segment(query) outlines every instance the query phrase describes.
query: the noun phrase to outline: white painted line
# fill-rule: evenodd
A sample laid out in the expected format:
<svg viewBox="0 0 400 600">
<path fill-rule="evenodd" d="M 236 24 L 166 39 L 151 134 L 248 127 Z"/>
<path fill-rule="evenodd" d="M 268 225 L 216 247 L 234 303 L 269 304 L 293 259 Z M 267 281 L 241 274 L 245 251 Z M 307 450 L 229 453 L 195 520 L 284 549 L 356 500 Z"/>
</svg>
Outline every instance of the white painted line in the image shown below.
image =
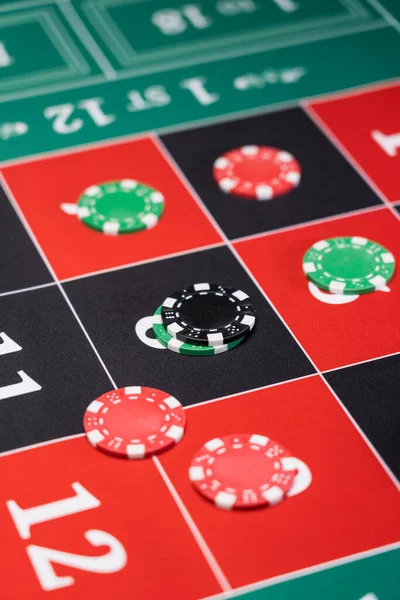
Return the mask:
<svg viewBox="0 0 400 600">
<path fill-rule="evenodd" d="M 200 52 L 197 58 L 193 58 L 177 61 L 173 63 L 167 60 L 162 63 L 157 63 L 157 66 L 138 68 L 117 72 L 116 77 L 119 81 L 146 75 L 156 75 L 163 72 L 176 70 L 204 64 L 208 64 L 220 61 L 224 61 L 248 55 L 253 55 L 294 46 L 298 47 L 330 39 L 337 39 L 348 36 L 355 35 L 360 35 L 384 28 L 390 28 L 385 22 L 376 22 L 361 26 L 349 28 L 340 32 L 320 33 L 313 36 L 308 35 L 307 39 L 301 41 L 293 39 L 276 44 L 272 47 L 264 42 L 262 45 L 256 46 L 246 47 L 242 50 L 235 49 L 219 53 L 215 53 L 204 61 L 204 58 Z M 104 81 L 95 76 L 86 80 L 83 78 L 74 84 L 66 85 L 62 84 L 50 86 L 46 86 L 29 91 L 16 92 L 0 95 L 0 103 L 17 100 L 25 98 L 30 98 L 71 89 L 79 89 L 99 84 Z M 56 0 L 59 2 L 67 2 L 70 0 Z"/>
<path fill-rule="evenodd" d="M 315 377 L 318 377 L 318 373 L 311 373 L 306 375 L 280 381 L 270 384 L 251 389 L 247 389 L 240 392 L 235 393 L 220 397 L 215 398 L 186 406 L 184 409 L 189 410 L 198 408 L 199 409 L 210 404 L 216 403 L 222 401 L 228 400 L 235 397 L 245 396 L 245 395 L 258 392 L 262 390 L 266 390 L 272 388 L 279 387 L 283 385 L 292 383 Z"/>
<path fill-rule="evenodd" d="M 329 561 L 324 563 L 320 563 L 309 567 L 274 577 L 234 589 L 231 593 L 226 593 L 218 594 L 201 599 L 203 600 L 226 600 L 240 596 L 246 593 L 252 592 L 266 588 L 295 579 L 300 578 L 351 563 L 360 560 L 365 559 L 398 549 L 400 548 L 400 542 L 396 542 L 388 545 L 373 548 L 368 550 Z"/>
<path fill-rule="evenodd" d="M 54 282 L 49 282 L 51 283 L 41 284 L 25 288 L 20 288 L 15 290 L 11 290 L 6 292 L 2 292 L 0 293 L 0 297 L 18 294 L 42 289 L 55 286 L 57 284 Z"/>
<path fill-rule="evenodd" d="M 348 368 L 355 367 L 371 362 L 374 362 L 395 356 L 400 355 L 400 352 L 394 352 L 387 354 L 378 356 L 349 364 L 347 364 L 337 367 L 330 369 L 324 370 L 322 374 L 328 374 L 336 371 L 340 371 Z"/>
<path fill-rule="evenodd" d="M 104 362 L 72 304 L 63 287 L 60 283 L 48 259 L 41 247 L 24 215 L 4 178 L 0 172 L 0 183 L 8 196 L 9 200 L 36 248 L 46 265 L 64 299 L 78 323 L 81 329 L 114 388 L 117 389 L 117 386 Z M 231 587 L 222 570 L 209 549 L 189 512 L 180 497 L 176 491 L 157 458 L 152 459 L 157 468 L 159 473 L 177 505 L 209 566 L 221 587 L 222 590 L 229 590 Z M 82 437 L 84 433 L 63 438 L 64 440 Z M 40 445 L 50 445 L 52 443 L 58 443 L 54 441 L 46 442 Z M 32 445 L 31 447 L 38 447 L 39 445 Z M 8 455 L 16 452 L 10 451 Z M 0 456 L 6 456 L 6 453 Z"/>
<path fill-rule="evenodd" d="M 26 446 L 20 447 L 12 450 L 6 451 L 0 453 L 0 459 L 4 458 L 8 456 L 32 450 L 50 445 L 56 444 L 67 441 L 80 438 L 86 435 L 82 433 L 80 434 L 76 434 L 59 438 L 56 438 L 49 440 Z"/>
<path fill-rule="evenodd" d="M 360 86 L 337 91 L 330 94 L 326 94 L 325 96 L 304 98 L 298 102 L 303 103 L 316 104 L 330 102 L 336 102 L 353 97 L 375 93 L 375 92 L 398 86 L 400 83 L 400 78 L 398 76 L 373 83 Z"/>
<path fill-rule="evenodd" d="M 321 224 L 343 219 L 349 217 L 380 211 L 386 209 L 385 205 L 381 204 L 373 206 L 340 213 L 326 217 L 317 218 L 313 220 L 306 221 L 292 225 L 290 225 L 264 232 L 262 232 L 232 239 L 232 243 L 238 243 L 271 236 L 276 234 L 289 232 L 295 230 L 310 227 Z"/>
<path fill-rule="evenodd" d="M 381 466 L 397 489 L 398 489 L 398 482 L 391 470 L 353 417 L 338 397 L 324 377 L 318 367 L 280 313 L 263 288 L 223 231 L 196 191 L 187 179 L 175 160 L 164 145 L 159 139 L 154 137 L 153 139 L 169 163 L 172 169 L 174 170 L 198 204 L 203 210 L 205 214 L 224 240 L 226 244 L 239 263 L 259 290 L 298 346 L 302 351 L 342 409 L 370 450 L 373 455 Z"/>
<path fill-rule="evenodd" d="M 393 205 L 374 181 L 361 166 L 343 143 L 338 138 L 327 124 L 316 112 L 308 102 L 302 103 L 302 109 L 332 144 L 342 155 L 347 161 L 353 169 L 369 186 L 382 201 L 396 219 L 400 221 L 400 214 L 395 209 Z"/>
<path fill-rule="evenodd" d="M 70 309 L 87 340 L 109 379 L 113 387 L 117 387 L 114 380 L 111 375 L 106 366 L 98 351 L 85 328 L 76 311 L 69 299 L 64 289 L 60 283 L 46 255 L 40 245 L 21 209 L 8 184 L 0 171 L 0 183 L 21 222 L 25 228 L 30 238 L 54 280 L 60 292 Z"/>
<path fill-rule="evenodd" d="M 194 538 L 210 568 L 223 591 L 227 591 L 233 589 L 225 575 L 214 556 L 212 552 L 183 502 L 172 483 L 160 461 L 157 457 L 153 457 L 152 459 L 159 473 L 172 496 Z"/>
<path fill-rule="evenodd" d="M 0 13 L 25 9 L 27 8 L 42 7 L 46 6 L 47 7 L 53 5 L 53 0 L 29 0 L 25 1 L 17 1 L 5 4 L 0 5 Z"/>
<path fill-rule="evenodd" d="M 385 21 L 399 33 L 400 33 L 400 24 L 399 20 L 394 17 L 378 0 L 366 0 L 368 4 L 376 10 L 385 20 Z"/>
<path fill-rule="evenodd" d="M 223 241 L 205 246 L 199 247 L 164 255 L 138 261 L 131 263 L 108 268 L 75 276 L 60 280 L 61 283 L 66 283 L 95 276 L 118 271 L 143 265 L 187 255 L 225 246 Z"/>
<path fill-rule="evenodd" d="M 57 5 L 64 16 L 77 36 L 81 41 L 104 74 L 107 80 L 115 80 L 117 77 L 117 73 L 108 60 L 105 55 L 96 42 L 83 22 L 70 1 L 71 0 L 56 0 Z M 81 83 L 83 88 L 84 83 L 84 79 Z"/>
<path fill-rule="evenodd" d="M 244 390 L 239 392 L 220 397 L 218 397 L 205 401 L 200 402 L 183 407 L 185 411 L 195 409 L 200 409 L 207 405 L 237 397 L 268 389 L 319 376 L 319 373 L 316 372 L 290 379 L 284 380 L 258 387 Z M 81 433 L 50 440 L 27 446 L 23 446 L 9 451 L 0 452 L 0 458 L 17 453 L 66 440 L 82 437 L 86 434 Z M 378 356 L 373 358 L 344 365 L 330 369 L 321 372 L 322 375 L 361 365 L 365 363 L 383 360 L 400 354 L 400 352 L 387 354 Z"/>
<path fill-rule="evenodd" d="M 38 153 L 23 157 L 0 161 L 0 168 L 5 168 L 22 164 L 35 162 L 41 160 L 49 160 L 67 155 L 79 153 L 98 148 L 104 148 L 139 140 L 156 135 L 164 135 L 200 128 L 210 125 L 228 123 L 239 119 L 256 117 L 261 115 L 298 107 L 307 101 L 311 103 L 341 100 L 341 99 L 390 87 L 400 82 L 400 78 L 394 78 L 352 87 L 327 94 L 320 94 L 305 98 L 276 103 L 252 109 L 245 109 L 215 117 L 210 117 L 193 121 L 186 122 L 176 125 L 161 127 L 157 128 L 157 132 L 150 131 L 118 136 L 98 141 L 85 143 L 60 149 Z"/>
</svg>

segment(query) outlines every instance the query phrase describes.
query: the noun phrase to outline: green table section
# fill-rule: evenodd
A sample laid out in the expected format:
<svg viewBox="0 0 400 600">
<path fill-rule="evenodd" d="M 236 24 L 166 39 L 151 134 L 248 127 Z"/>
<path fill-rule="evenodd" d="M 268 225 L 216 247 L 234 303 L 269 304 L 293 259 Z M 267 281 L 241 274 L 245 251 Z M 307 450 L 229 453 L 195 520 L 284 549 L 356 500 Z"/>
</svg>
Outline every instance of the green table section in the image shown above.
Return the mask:
<svg viewBox="0 0 400 600">
<path fill-rule="evenodd" d="M 76 4 L 77 10 L 113 55 L 117 66 L 141 66 L 188 56 L 197 57 L 201 51 L 203 57 L 212 58 L 216 50 L 223 48 L 231 50 L 235 47 L 239 49 L 245 44 L 283 38 L 289 34 L 299 35 L 311 31 L 328 31 L 346 25 L 358 25 L 371 22 L 375 16 L 358 2 L 336 0 L 299 2 L 291 0 L 262 2 L 258 0 L 220 0 L 189 3 L 158 0 L 143 2 L 127 2 L 123 0 L 88 0 Z"/>
<path fill-rule="evenodd" d="M 157 129 L 163 131 L 195 122 L 208 122 L 219 117 L 251 112 L 276 104 L 287 103 L 400 76 L 400 32 L 393 25 L 381 5 L 374 7 L 375 0 L 213 0 L 185 4 L 177 0 L 72 0 L 21 0 L 11 3 L 0 3 L 0 161 Z"/>
<path fill-rule="evenodd" d="M 265 587 L 243 594 L 237 593 L 229 597 L 239 597 L 243 600 L 343 600 L 398 600 L 400 588 L 399 580 L 400 558 L 400 548 L 369 557 L 300 577 L 278 584 Z"/>
<path fill-rule="evenodd" d="M 152 131 L 164 132 L 295 105 L 301 100 L 400 78 L 400 0 L 187 0 L 0 0 L 0 164 L 21 158 Z M 400 548 L 372 551 L 370 556 L 357 559 L 346 558 L 336 566 L 319 565 L 304 575 L 288 574 L 279 582 L 258 583 L 239 591 L 218 595 L 222 599 L 241 597 L 247 600 L 400 600 Z M 265 561 L 270 550 L 266 541 Z"/>
</svg>

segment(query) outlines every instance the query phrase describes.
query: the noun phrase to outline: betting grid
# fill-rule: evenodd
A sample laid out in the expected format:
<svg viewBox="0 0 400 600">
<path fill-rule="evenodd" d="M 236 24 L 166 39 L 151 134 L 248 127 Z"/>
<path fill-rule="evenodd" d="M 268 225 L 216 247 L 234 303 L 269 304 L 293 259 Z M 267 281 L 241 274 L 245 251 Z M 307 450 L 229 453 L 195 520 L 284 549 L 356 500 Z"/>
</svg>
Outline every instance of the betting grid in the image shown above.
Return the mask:
<svg viewBox="0 0 400 600">
<path fill-rule="evenodd" d="M 336 302 L 339 298 L 344 301 L 353 302 L 356 298 L 356 294 L 352 295 L 332 297 L 326 294 L 322 295 L 317 286 L 314 286 L 314 288 L 310 287 L 309 286 L 310 292 L 314 294 L 316 298 L 318 297 L 323 301 L 328 303 L 328 299 L 333 302 L 333 298 L 334 298 Z M 166 338 L 166 334 L 170 335 L 166 330 L 161 324 L 162 323 L 157 323 L 163 328 L 158 329 L 159 334 L 161 331 L 163 340 L 165 343 L 165 339 L 167 339 L 167 344 L 170 349 L 174 349 L 174 347 L 176 351 L 176 341 L 174 342 L 173 340 L 177 340 L 172 335 L 171 339 Z M 15 133 L 19 135 L 23 135 L 26 131 L 24 131 L 20 127 L 18 132 L 16 129 Z M 265 190 L 265 186 L 264 186 L 261 191 L 261 195 L 265 194 L 267 191 L 267 195 L 270 194 L 270 190 Z M 73 210 L 71 206 L 69 207 L 65 207 L 68 212 L 68 208 L 70 212 L 69 214 L 73 214 L 74 208 Z M 12 345 L 12 341 L 8 340 L 7 341 L 7 347 L 11 347 Z M 225 346 L 217 346 L 219 345 L 215 346 L 209 347 L 214 349 L 217 348 L 221 348 Z M 91 108 L 92 110 L 96 109 L 96 105 L 91 104 Z M 15 132 L 5 131 L 6 135 L 11 134 L 9 133 L 13 134 Z M 85 213 L 81 213 L 81 216 L 85 217 Z M 384 134 L 381 134 L 381 142 L 382 140 L 382 136 L 385 137 Z M 157 334 L 155 330 L 154 332 L 157 338 Z M 360 243 L 361 239 L 358 239 L 359 244 Z M 14 351 L 16 347 L 14 342 Z M 193 348 L 196 346 L 192 345 L 190 346 Z M 132 97 L 132 104 L 134 100 Z M 137 97 L 135 100 L 139 100 Z M 158 216 L 160 215 L 156 215 L 156 219 Z M 111 233 L 112 231 L 112 227 L 110 231 Z M 183 348 L 183 345 L 179 347 Z M 199 93 L 201 90 L 200 88 Z M 87 213 L 86 216 L 88 216 Z M 7 54 L 6 57 L 7 59 Z M 78 215 L 79 217 L 79 212 Z M 153 222 L 154 224 L 154 219 Z M 310 291 L 313 290 L 312 292 Z"/>
<path fill-rule="evenodd" d="M 226 238 L 226 240 L 230 247 L 232 248 L 232 246 L 228 240 L 228 238 Z M 322 380 L 325 381 L 326 385 L 328 385 L 323 377 L 322 376 Z M 316 369 L 318 372 L 320 376 L 322 374 L 317 370 L 319 369 Z M 393 214 L 395 214 L 394 212 Z M 388 204 L 387 205 L 388 207 Z M 354 424 L 354 421 L 353 422 Z"/>
</svg>

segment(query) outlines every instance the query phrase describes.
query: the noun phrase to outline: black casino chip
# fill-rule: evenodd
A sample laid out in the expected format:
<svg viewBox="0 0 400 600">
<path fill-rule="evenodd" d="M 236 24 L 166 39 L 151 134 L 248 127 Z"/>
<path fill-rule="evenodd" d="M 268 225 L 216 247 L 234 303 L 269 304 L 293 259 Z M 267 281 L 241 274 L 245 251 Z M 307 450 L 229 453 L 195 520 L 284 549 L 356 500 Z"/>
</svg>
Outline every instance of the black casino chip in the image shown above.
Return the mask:
<svg viewBox="0 0 400 600">
<path fill-rule="evenodd" d="M 165 299 L 162 305 L 161 317 L 165 327 L 170 335 L 183 342 L 195 345 L 208 346 L 219 346 L 230 343 L 248 334 L 253 329 L 255 322 L 255 310 L 249 296 L 240 289 L 207 283 L 196 283 L 176 292 Z"/>
</svg>

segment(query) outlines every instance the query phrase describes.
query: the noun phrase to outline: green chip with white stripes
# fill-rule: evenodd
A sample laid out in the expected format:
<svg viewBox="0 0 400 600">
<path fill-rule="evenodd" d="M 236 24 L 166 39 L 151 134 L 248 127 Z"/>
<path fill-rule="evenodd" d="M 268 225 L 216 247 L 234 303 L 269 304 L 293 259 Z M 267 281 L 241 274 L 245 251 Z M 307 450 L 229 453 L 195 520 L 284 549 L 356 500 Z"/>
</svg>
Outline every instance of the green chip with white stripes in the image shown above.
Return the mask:
<svg viewBox="0 0 400 600">
<path fill-rule="evenodd" d="M 84 191 L 77 204 L 77 216 L 85 225 L 109 235 L 115 235 L 131 233 L 154 227 L 158 222 L 164 210 L 165 201 L 162 193 L 140 182 L 130 179 L 118 180 L 91 186 Z"/>
<path fill-rule="evenodd" d="M 197 356 L 209 356 L 225 352 L 233 348 L 243 341 L 244 336 L 232 342 L 218 346 L 202 346 L 185 343 L 175 338 L 168 333 L 163 323 L 161 315 L 162 310 L 162 306 L 159 306 L 154 315 L 153 327 L 154 334 L 157 340 L 165 347 L 174 352 L 186 355 Z"/>
<path fill-rule="evenodd" d="M 318 241 L 305 253 L 303 260 L 303 270 L 306 276 L 321 289 L 337 294 L 362 294 L 384 289 L 392 278 L 395 270 L 395 259 L 392 253 L 378 243 L 359 236 L 351 237 L 337 237 Z"/>
</svg>

